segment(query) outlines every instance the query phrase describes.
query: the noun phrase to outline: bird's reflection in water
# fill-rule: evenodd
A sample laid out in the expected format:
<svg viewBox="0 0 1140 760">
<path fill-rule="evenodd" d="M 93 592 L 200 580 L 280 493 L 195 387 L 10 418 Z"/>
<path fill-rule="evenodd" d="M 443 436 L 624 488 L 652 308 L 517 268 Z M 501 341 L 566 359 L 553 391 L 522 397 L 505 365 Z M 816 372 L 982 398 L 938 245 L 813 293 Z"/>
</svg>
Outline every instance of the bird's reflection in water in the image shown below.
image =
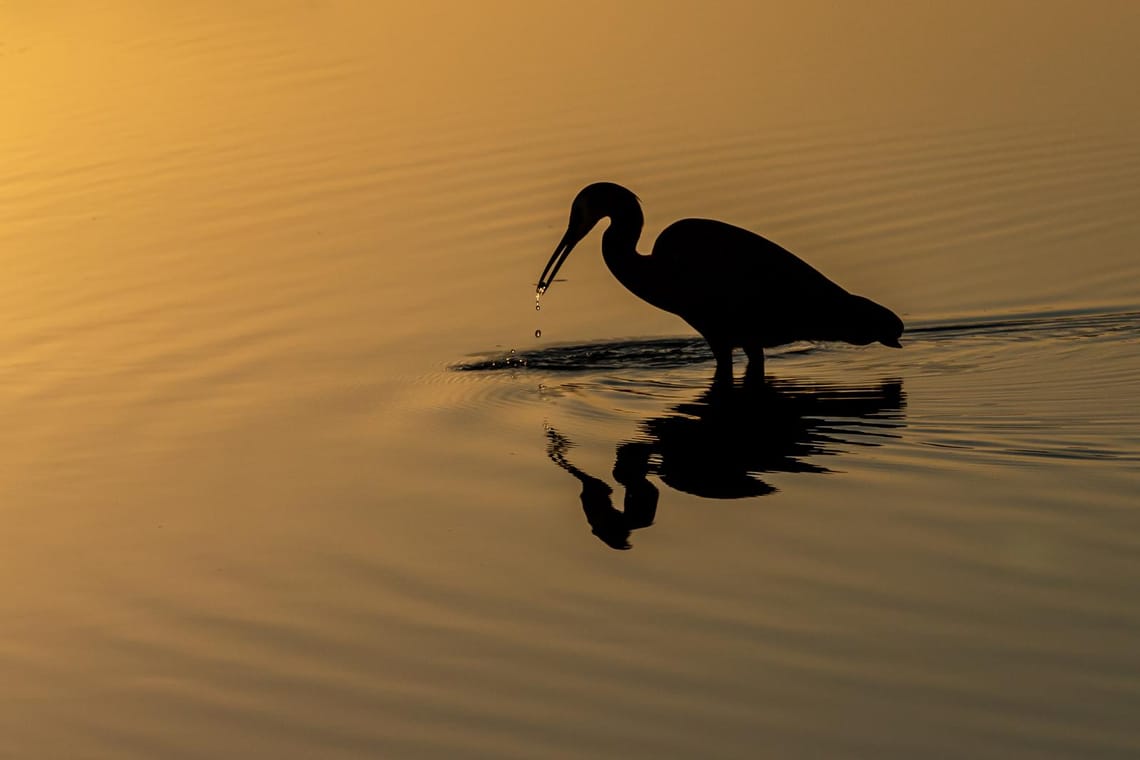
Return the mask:
<svg viewBox="0 0 1140 760">
<path fill-rule="evenodd" d="M 727 499 L 762 496 L 777 490 L 758 476 L 770 472 L 811 473 L 830 472 L 814 460 L 858 446 L 878 446 L 902 425 L 905 400 L 900 379 L 873 385 L 835 385 L 815 386 L 789 381 L 747 382 L 737 385 L 716 381 L 696 399 L 677 405 L 666 414 L 643 421 L 639 438 L 618 444 L 612 476 L 625 490 L 623 509 L 616 509 L 611 499 L 613 490 L 606 482 L 579 469 L 567 458 L 572 442 L 554 428 L 547 428 L 547 452 L 550 459 L 582 483 L 581 502 L 591 532 L 613 549 L 629 549 L 631 532 L 654 523 L 660 493 L 647 476 L 656 475 L 664 484 L 676 490 L 706 498 Z"/>
<path fill-rule="evenodd" d="M 579 469 L 567 460 L 566 453 L 572 444 L 569 440 L 549 426 L 546 431 L 548 440 L 547 453 L 554 462 L 578 479 L 582 485 L 580 497 L 585 516 L 593 534 L 613 549 L 630 549 L 629 537 L 632 531 L 653 524 L 660 492 L 646 477 L 650 471 L 649 457 L 650 447 L 645 444 L 630 442 L 619 445 L 613 476 L 626 490 L 622 511 L 614 507 L 611 498 L 613 490 L 606 482 Z"/>
</svg>

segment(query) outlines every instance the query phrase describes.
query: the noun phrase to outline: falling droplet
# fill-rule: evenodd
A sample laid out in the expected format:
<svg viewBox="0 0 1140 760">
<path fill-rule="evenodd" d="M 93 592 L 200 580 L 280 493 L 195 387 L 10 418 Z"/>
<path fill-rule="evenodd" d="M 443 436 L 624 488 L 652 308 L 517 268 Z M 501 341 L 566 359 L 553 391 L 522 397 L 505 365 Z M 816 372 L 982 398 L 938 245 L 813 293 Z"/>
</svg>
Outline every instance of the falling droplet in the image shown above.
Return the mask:
<svg viewBox="0 0 1140 760">
<path fill-rule="evenodd" d="M 535 296 L 535 307 L 536 311 L 541 311 L 540 299 L 546 288 L 544 286 L 540 285 L 537 290 Z M 535 338 L 541 338 L 541 329 L 535 329 Z"/>
</svg>

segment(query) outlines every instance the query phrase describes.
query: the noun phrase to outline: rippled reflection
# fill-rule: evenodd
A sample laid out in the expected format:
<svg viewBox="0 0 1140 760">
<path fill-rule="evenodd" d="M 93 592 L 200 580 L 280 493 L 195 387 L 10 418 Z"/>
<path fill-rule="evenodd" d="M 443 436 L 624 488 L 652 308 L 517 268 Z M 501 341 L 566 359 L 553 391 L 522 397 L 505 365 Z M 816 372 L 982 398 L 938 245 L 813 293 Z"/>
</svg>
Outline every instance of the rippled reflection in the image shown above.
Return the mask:
<svg viewBox="0 0 1140 760">
<path fill-rule="evenodd" d="M 663 415 L 643 420 L 637 438 L 617 444 L 612 477 L 625 489 L 622 510 L 613 506 L 611 485 L 573 465 L 568 454 L 574 443 L 555 428 L 547 427 L 547 456 L 580 482 L 583 511 L 593 534 L 614 549 L 629 549 L 631 532 L 654 523 L 660 492 L 647 476 L 654 475 L 670 488 L 701 497 L 723 499 L 765 496 L 778 490 L 759 476 L 763 473 L 828 473 L 828 468 L 813 461 L 818 457 L 838 454 L 852 447 L 874 447 L 895 436 L 904 423 L 905 396 L 900 379 L 872 385 L 837 385 L 815 386 L 798 381 L 777 381 L 730 384 L 715 381 L 695 399 L 677 405 Z"/>
</svg>

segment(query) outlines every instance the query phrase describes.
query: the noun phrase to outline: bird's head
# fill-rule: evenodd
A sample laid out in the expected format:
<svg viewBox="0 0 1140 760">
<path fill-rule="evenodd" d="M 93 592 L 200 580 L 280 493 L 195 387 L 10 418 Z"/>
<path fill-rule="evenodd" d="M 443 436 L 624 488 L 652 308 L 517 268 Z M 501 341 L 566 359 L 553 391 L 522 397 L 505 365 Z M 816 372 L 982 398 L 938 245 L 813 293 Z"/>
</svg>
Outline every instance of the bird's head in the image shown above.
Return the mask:
<svg viewBox="0 0 1140 760">
<path fill-rule="evenodd" d="M 537 283 L 537 292 L 539 296 L 549 288 L 559 270 L 575 246 L 604 218 L 612 215 L 614 209 L 631 200 L 637 205 L 637 198 L 632 192 L 614 183 L 600 182 L 587 186 L 578 193 L 572 204 L 566 232 L 550 258 Z"/>
<path fill-rule="evenodd" d="M 851 296 L 849 321 L 849 328 L 852 332 L 849 341 L 862 346 L 876 341 L 890 347 L 901 348 L 900 338 L 904 328 L 904 323 L 894 312 L 862 296 Z"/>
</svg>

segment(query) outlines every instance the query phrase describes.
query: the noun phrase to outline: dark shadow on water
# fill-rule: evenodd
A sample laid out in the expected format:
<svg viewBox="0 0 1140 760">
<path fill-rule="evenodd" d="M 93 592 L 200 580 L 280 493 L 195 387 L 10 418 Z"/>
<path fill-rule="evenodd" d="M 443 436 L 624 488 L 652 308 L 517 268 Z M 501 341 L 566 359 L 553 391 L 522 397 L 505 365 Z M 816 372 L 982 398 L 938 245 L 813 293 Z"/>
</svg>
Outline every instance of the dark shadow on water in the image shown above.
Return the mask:
<svg viewBox="0 0 1140 760">
<path fill-rule="evenodd" d="M 569 459 L 570 439 L 553 428 L 546 428 L 548 458 L 580 481 L 582 509 L 593 534 L 614 549 L 629 549 L 631 532 L 654 523 L 660 493 L 647 476 L 653 475 L 675 490 L 711 499 L 735 499 L 768 495 L 777 490 L 759 476 L 765 473 L 827 473 L 831 470 L 815 461 L 822 457 L 850 452 L 853 447 L 878 447 L 904 425 L 905 397 L 900 379 L 867 386 L 832 385 L 814 386 L 799 382 L 773 380 L 732 384 L 715 382 L 695 399 L 676 405 L 664 415 L 643 420 L 637 439 L 618 443 L 612 476 L 624 488 L 623 507 L 619 511 L 610 500 L 613 490 L 606 482 L 576 467 Z"/>
<path fill-rule="evenodd" d="M 454 371 L 473 372 L 504 370 L 537 370 L 558 372 L 631 368 L 665 369 L 681 367 L 711 361 L 713 356 L 706 342 L 698 336 L 686 337 L 612 341 L 592 344 L 552 346 L 529 351 L 492 354 L 451 366 Z"/>
</svg>

